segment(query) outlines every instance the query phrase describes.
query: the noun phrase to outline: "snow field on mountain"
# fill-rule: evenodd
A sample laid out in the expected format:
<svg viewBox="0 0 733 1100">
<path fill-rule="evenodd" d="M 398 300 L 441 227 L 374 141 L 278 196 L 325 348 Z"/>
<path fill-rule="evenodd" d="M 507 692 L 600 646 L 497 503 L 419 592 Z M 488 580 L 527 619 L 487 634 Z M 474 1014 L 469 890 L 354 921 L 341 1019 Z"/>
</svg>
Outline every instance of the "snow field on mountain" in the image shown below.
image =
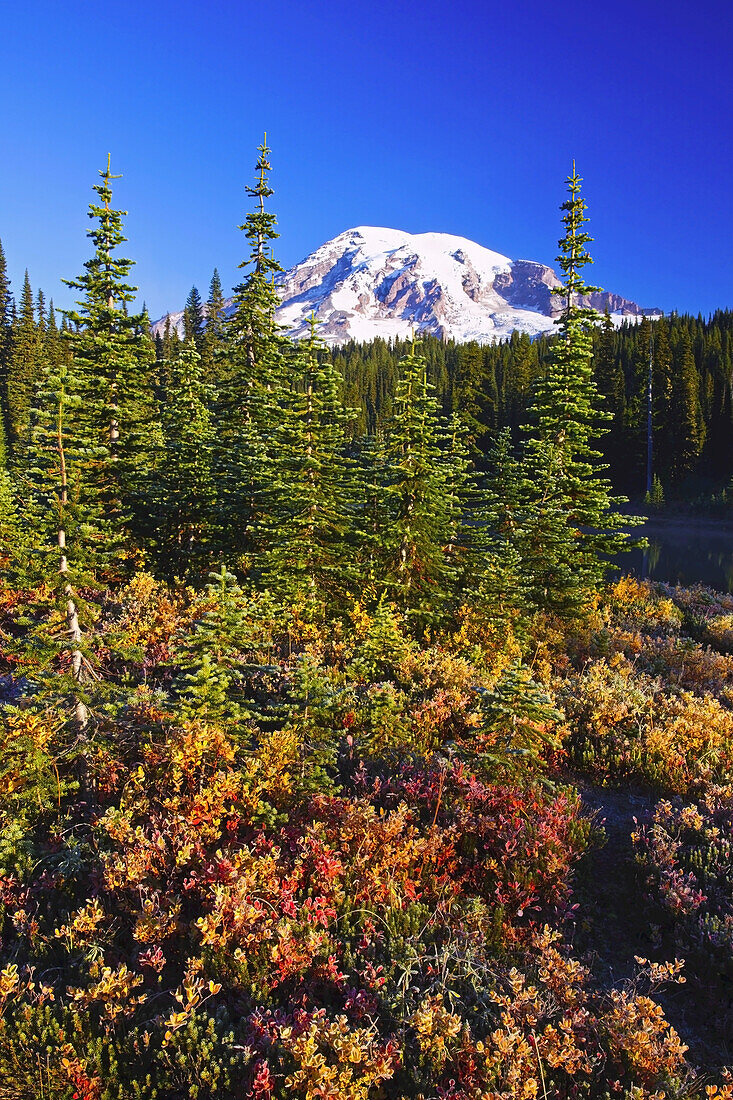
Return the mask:
<svg viewBox="0 0 733 1100">
<path fill-rule="evenodd" d="M 390 228 L 360 226 L 344 232 L 321 246 L 278 279 L 282 302 L 277 319 L 295 340 L 307 336 L 312 313 L 319 323 L 319 336 L 326 344 L 402 338 L 423 332 L 462 342 L 487 343 L 506 338 L 516 330 L 535 336 L 552 330 L 560 304 L 550 293 L 560 283 L 553 269 L 532 261 L 514 260 L 465 238 L 447 233 L 429 232 L 414 234 Z M 595 294 L 593 304 L 600 309 L 609 308 L 616 324 L 642 316 L 645 311 L 632 302 L 612 294 Z M 182 331 L 183 313 L 170 314 L 171 325 Z M 162 333 L 165 317 L 152 326 Z"/>
</svg>

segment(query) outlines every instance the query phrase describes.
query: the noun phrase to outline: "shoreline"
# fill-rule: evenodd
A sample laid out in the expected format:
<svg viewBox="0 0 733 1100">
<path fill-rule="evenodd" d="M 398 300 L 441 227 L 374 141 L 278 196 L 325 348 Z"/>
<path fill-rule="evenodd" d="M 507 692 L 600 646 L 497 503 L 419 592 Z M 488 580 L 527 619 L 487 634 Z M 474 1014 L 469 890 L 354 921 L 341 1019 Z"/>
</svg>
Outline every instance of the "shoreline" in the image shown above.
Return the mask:
<svg viewBox="0 0 733 1100">
<path fill-rule="evenodd" d="M 628 529 L 638 534 L 643 534 L 656 530 L 667 534 L 677 532 L 689 536 L 698 534 L 702 536 L 717 535 L 733 537 L 733 519 L 721 518 L 683 514 L 675 516 L 665 515 L 655 515 L 647 517 L 644 523 Z"/>
</svg>

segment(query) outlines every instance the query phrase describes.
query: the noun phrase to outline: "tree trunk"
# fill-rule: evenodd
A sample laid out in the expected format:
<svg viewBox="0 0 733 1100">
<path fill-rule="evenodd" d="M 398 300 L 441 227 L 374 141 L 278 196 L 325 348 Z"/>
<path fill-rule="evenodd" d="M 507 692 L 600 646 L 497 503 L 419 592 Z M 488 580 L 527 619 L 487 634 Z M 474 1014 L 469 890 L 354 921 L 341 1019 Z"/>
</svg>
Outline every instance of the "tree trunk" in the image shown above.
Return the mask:
<svg viewBox="0 0 733 1100">
<path fill-rule="evenodd" d="M 68 499 L 68 481 L 63 438 L 63 390 L 59 397 L 59 406 L 57 426 L 57 451 L 59 456 L 60 474 L 60 510 L 58 535 L 59 559 L 59 573 L 64 583 L 63 590 L 66 603 L 66 623 L 71 655 L 72 676 L 76 684 L 81 685 L 83 677 L 84 664 L 81 646 L 82 637 L 75 598 L 68 574 L 68 560 L 66 554 L 66 537 L 64 523 L 64 514 Z M 74 704 L 74 715 L 76 724 L 80 730 L 85 730 L 89 720 L 89 710 L 77 694 Z"/>
</svg>

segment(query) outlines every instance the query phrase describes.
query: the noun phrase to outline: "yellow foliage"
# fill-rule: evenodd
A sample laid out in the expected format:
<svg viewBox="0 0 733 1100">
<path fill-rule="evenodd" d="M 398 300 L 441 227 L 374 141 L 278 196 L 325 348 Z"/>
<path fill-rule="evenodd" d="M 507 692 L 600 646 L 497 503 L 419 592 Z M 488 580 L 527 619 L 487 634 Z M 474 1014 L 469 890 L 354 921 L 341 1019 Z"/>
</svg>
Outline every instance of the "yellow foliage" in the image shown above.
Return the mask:
<svg viewBox="0 0 733 1100">
<path fill-rule="evenodd" d="M 97 898 L 87 900 L 86 905 L 77 911 L 69 922 L 56 929 L 53 935 L 57 938 L 67 939 L 70 948 L 87 945 L 93 942 L 99 926 L 105 919 L 105 914 Z"/>
<path fill-rule="evenodd" d="M 87 1008 L 96 1003 L 101 1002 L 104 1018 L 114 1024 L 118 1019 L 134 1015 L 139 1005 L 144 1003 L 147 998 L 145 994 L 134 996 L 132 992 L 144 982 L 143 976 L 129 971 L 126 965 L 122 964 L 115 969 L 108 967 L 101 968 L 94 963 L 89 971 L 92 977 L 99 975 L 98 980 L 88 987 L 84 988 L 69 987 L 68 993 L 72 1000 L 82 1007 Z"/>
<path fill-rule="evenodd" d="M 296 1063 L 296 1067 L 285 1080 L 287 1095 L 298 1100 L 369 1100 L 375 1086 L 391 1077 L 395 1067 L 395 1059 L 392 1054 L 379 1046 L 375 1028 L 353 1028 L 344 1015 L 331 1022 L 323 1011 L 316 1013 L 304 1031 L 296 1035 L 290 1027 L 280 1028 L 280 1042 Z"/>
<path fill-rule="evenodd" d="M 427 997 L 413 1015 L 411 1022 L 416 1031 L 421 1052 L 435 1068 L 441 1069 L 450 1055 L 454 1047 L 454 1042 L 460 1034 L 463 1026 L 461 1018 L 444 1007 L 442 996 Z"/>
</svg>

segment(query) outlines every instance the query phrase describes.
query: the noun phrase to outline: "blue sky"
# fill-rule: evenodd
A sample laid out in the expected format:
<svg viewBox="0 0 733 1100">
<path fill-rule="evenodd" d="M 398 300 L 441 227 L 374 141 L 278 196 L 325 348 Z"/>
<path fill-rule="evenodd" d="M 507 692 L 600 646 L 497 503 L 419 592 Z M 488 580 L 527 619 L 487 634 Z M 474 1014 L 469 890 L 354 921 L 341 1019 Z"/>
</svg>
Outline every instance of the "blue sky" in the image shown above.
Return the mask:
<svg viewBox="0 0 733 1100">
<path fill-rule="evenodd" d="M 648 306 L 697 312 L 733 306 L 733 82 L 730 69 L 731 13 L 727 3 L 644 0 L 562 5 L 530 0 L 425 2 L 324 0 L 124 2 L 108 5 L 73 0 L 3 4 L 0 58 L 3 165 L 0 175 L 0 234 L 16 289 L 27 265 L 33 282 L 63 306 L 71 301 L 59 278 L 76 276 L 88 254 L 86 209 L 97 174 L 111 151 L 113 171 L 124 173 L 114 196 L 124 210 L 135 279 L 154 317 L 182 305 L 192 283 L 205 295 L 215 264 L 227 289 L 235 282 L 246 243 L 237 229 L 250 205 L 243 188 L 252 180 L 257 145 L 265 128 L 272 151 L 280 262 L 287 267 L 339 232 L 359 224 L 460 234 L 511 257 L 553 262 L 560 228 L 558 207 L 573 156 L 585 181 L 596 261 L 592 280 Z"/>
</svg>

